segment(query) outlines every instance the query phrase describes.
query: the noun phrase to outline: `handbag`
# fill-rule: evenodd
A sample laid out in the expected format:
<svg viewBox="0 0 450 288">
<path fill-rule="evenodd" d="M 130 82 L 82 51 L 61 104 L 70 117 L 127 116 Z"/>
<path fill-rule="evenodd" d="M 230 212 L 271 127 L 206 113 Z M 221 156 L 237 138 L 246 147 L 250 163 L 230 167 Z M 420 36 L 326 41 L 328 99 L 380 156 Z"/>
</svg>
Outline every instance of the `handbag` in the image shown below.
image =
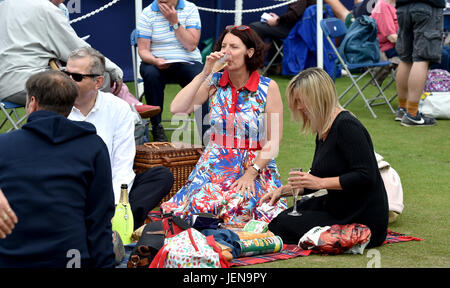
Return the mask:
<svg viewBox="0 0 450 288">
<path fill-rule="evenodd" d="M 177 216 L 173 216 L 171 212 L 167 214 L 163 214 L 160 219 L 153 218 L 154 221 L 145 225 L 141 237 L 132 251 L 127 265 L 128 268 L 147 268 L 150 264 L 157 253 L 164 246 L 165 239 L 173 237 L 184 231 L 190 227 L 184 220 Z"/>
<path fill-rule="evenodd" d="M 216 215 L 209 213 L 196 213 L 194 214 L 193 214 L 190 221 L 190 225 L 194 228 L 200 231 L 204 229 L 218 229 L 220 224 L 223 223 L 223 219 L 218 218 L 217 215 Z"/>
<path fill-rule="evenodd" d="M 202 234 L 193 228 L 190 228 L 173 237 L 165 239 L 165 243 L 154 258 L 149 267 L 150 268 L 229 268 L 229 262 L 224 257 L 221 252 L 221 249 L 216 245 L 213 235 L 206 237 Z"/>
</svg>

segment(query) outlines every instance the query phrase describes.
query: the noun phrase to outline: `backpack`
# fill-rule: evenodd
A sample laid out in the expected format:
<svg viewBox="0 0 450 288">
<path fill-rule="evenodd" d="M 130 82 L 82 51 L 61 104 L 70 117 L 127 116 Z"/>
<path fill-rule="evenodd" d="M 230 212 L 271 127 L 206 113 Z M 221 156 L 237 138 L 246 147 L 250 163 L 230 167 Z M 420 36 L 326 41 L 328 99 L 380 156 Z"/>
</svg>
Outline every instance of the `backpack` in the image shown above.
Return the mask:
<svg viewBox="0 0 450 288">
<path fill-rule="evenodd" d="M 190 228 L 173 237 L 165 239 L 165 244 L 154 258 L 149 267 L 150 268 L 229 268 L 229 264 L 222 255 L 221 251 L 216 244 L 213 235 L 206 237 L 202 234 L 193 228 Z"/>
<path fill-rule="evenodd" d="M 365 15 L 359 17 L 352 23 L 339 47 L 339 52 L 345 62 L 350 64 L 373 63 L 379 62 L 380 58 L 380 50 L 377 35 L 377 27 L 375 19 Z"/>
<path fill-rule="evenodd" d="M 449 92 L 450 90 L 450 72 L 440 69 L 433 69 L 428 72 L 428 74 L 424 89 L 425 92 Z"/>
</svg>

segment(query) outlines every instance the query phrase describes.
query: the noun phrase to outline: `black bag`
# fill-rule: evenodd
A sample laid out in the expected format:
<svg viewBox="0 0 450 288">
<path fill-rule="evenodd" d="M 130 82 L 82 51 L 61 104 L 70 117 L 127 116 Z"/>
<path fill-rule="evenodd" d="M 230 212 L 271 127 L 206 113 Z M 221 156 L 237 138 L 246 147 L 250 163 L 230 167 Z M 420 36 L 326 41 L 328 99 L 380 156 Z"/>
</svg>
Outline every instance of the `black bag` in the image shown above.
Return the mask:
<svg viewBox="0 0 450 288">
<path fill-rule="evenodd" d="M 223 219 L 219 219 L 216 215 L 209 213 L 197 213 L 192 215 L 190 225 L 197 230 L 200 231 L 204 229 L 218 229 L 220 224 L 223 223 Z"/>
<path fill-rule="evenodd" d="M 164 214 L 161 218 L 147 224 L 144 228 L 141 236 L 135 247 L 132 251 L 127 266 L 129 268 L 148 268 L 153 259 L 164 244 L 165 238 L 169 238 L 174 236 L 185 230 L 192 228 L 184 220 L 177 216 L 173 216 L 170 212 L 169 214 Z"/>
</svg>

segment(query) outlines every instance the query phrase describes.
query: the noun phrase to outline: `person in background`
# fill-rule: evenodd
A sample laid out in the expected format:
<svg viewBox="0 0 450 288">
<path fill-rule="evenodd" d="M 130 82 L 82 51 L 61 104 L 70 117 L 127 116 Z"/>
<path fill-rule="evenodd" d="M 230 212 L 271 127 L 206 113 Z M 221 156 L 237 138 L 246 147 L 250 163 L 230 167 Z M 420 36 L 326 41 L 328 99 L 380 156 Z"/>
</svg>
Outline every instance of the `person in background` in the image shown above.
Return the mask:
<svg viewBox="0 0 450 288">
<path fill-rule="evenodd" d="M 297 244 L 302 236 L 312 228 L 318 226 L 330 226 L 336 224 L 350 224 L 354 223 L 363 224 L 369 227 L 371 231 L 371 239 L 368 247 L 380 246 L 386 240 L 388 221 L 388 204 L 386 190 L 378 168 L 373 146 L 369 133 L 355 116 L 340 106 L 335 86 L 329 75 L 322 68 L 310 68 L 301 72 L 290 81 L 286 90 L 286 96 L 293 119 L 302 123 L 302 131 L 316 133 L 316 146 L 311 168 L 309 172 L 290 172 L 289 183 L 267 193 L 260 201 L 275 205 L 281 197 L 291 194 L 292 189 L 299 189 L 300 193 L 307 194 L 323 189 L 329 191 L 326 195 L 319 197 L 314 197 L 300 204 L 294 203 L 302 216 L 292 216 L 288 215 L 292 208 L 283 211 L 269 223 L 269 230 L 282 238 L 284 243 L 291 244 Z"/>
<path fill-rule="evenodd" d="M 163 166 L 151 168 L 144 172 L 136 175 L 133 170 L 134 161 L 136 150 L 134 135 L 134 117 L 128 104 L 110 93 L 106 93 L 99 90 L 104 81 L 103 74 L 105 67 L 105 58 L 101 53 L 90 47 L 76 49 L 69 55 L 65 73 L 70 76 L 79 88 L 78 96 L 68 118 L 72 120 L 91 122 L 96 128 L 97 133 L 103 140 L 108 148 L 111 163 L 113 187 L 116 205 L 119 201 L 121 185 L 126 183 L 129 188 L 129 199 L 134 218 L 135 228 L 143 224 L 149 211 L 156 207 L 163 197 L 170 192 L 173 182 L 173 176 L 169 169 Z"/>
<path fill-rule="evenodd" d="M 64 268 L 73 265 L 80 268 L 97 267 L 112 268 L 116 264 L 113 249 L 111 220 L 114 212 L 114 196 L 112 187 L 110 163 L 107 148 L 92 124 L 84 122 L 75 122 L 67 119 L 78 93 L 77 87 L 70 78 L 58 71 L 48 70 L 32 75 L 26 82 L 27 99 L 26 104 L 27 122 L 21 129 L 0 135 L 0 227 L 0 231 L 15 224 L 12 231 L 5 231 L 8 236 L 0 241 L 0 267 L 6 268 L 21 267 L 39 267 Z M 5 204 L 5 197 L 9 202 L 9 206 Z"/>
<path fill-rule="evenodd" d="M 354 5 L 352 10 L 348 10 L 342 3 L 340 0 L 324 0 L 324 3 L 330 5 L 331 8 L 335 17 L 343 21 L 348 29 L 355 19 L 363 15 L 370 16 L 378 0 L 354 0 Z"/>
<path fill-rule="evenodd" d="M 437 121 L 433 118 L 424 115 L 418 111 L 420 97 L 422 94 L 428 75 L 428 70 L 430 63 L 440 63 L 442 55 L 443 21 L 443 10 L 446 6 L 445 0 L 425 0 L 419 1 L 397 0 L 396 4 L 398 21 L 399 26 L 398 39 L 395 48 L 399 55 L 400 61 L 396 75 L 396 85 L 398 97 L 398 107 L 395 116 L 395 120 L 400 120 L 402 126 L 431 126 L 436 125 Z"/>
<path fill-rule="evenodd" d="M 201 56 L 197 47 L 201 33 L 201 22 L 197 7 L 191 2 L 184 0 L 155 0 L 142 11 L 137 24 L 138 52 L 142 60 L 140 72 L 144 82 L 144 92 L 147 104 L 158 106 L 163 110 L 164 102 L 164 90 L 167 83 L 175 82 L 184 88 L 202 69 Z M 153 142 L 168 142 L 167 137 L 161 123 L 161 114 L 151 117 Z M 208 112 L 205 105 L 202 111 L 203 115 Z"/>
<path fill-rule="evenodd" d="M 272 17 L 265 22 L 258 21 L 250 23 L 248 26 L 254 31 L 265 41 L 271 43 L 272 40 L 281 40 L 287 37 L 290 31 L 295 25 L 302 17 L 304 12 L 308 6 L 315 5 L 317 0 L 300 0 L 288 5 L 287 10 L 284 14 L 278 15 L 272 12 L 267 13 Z"/>
<path fill-rule="evenodd" d="M 170 212 L 188 218 L 197 213 L 212 213 L 230 224 L 243 224 L 252 219 L 269 222 L 273 217 L 258 209 L 258 201 L 264 194 L 281 186 L 280 175 L 274 159 L 277 153 L 282 136 L 283 122 L 283 106 L 277 82 L 259 74 L 257 70 L 264 64 L 265 45 L 258 35 L 247 26 L 227 26 L 219 38 L 211 54 L 207 56 L 204 68 L 191 82 L 178 93 L 171 104 L 171 112 L 186 114 L 192 112 L 195 106 L 209 103 L 212 132 L 210 140 L 198 162 L 189 176 L 186 184 L 168 201 L 161 205 L 161 209 L 166 213 Z M 217 72 L 209 76 L 213 71 L 213 67 L 223 56 L 226 64 L 224 72 Z M 286 203 L 281 200 L 273 212 L 279 212 L 286 208 Z"/>
<path fill-rule="evenodd" d="M 377 27 L 377 37 L 380 49 L 380 61 L 389 61 L 392 63 L 388 66 L 374 68 L 375 78 L 380 86 L 388 75 L 398 66 L 399 61 L 398 55 L 395 49 L 395 45 L 398 37 L 398 23 L 395 6 L 396 0 L 381 0 L 377 2 L 370 16 L 371 18 L 375 19 Z"/>
<path fill-rule="evenodd" d="M 302 17 L 304 12 L 307 7 L 316 4 L 316 0 L 300 0 L 288 5 L 287 10 L 284 14 L 278 15 L 272 12 L 268 13 L 273 17 L 264 22 L 259 21 L 248 24 L 248 26 L 260 36 L 264 41 L 266 38 L 275 39 L 283 39 L 287 37 L 290 31 L 294 26 Z"/>
</svg>

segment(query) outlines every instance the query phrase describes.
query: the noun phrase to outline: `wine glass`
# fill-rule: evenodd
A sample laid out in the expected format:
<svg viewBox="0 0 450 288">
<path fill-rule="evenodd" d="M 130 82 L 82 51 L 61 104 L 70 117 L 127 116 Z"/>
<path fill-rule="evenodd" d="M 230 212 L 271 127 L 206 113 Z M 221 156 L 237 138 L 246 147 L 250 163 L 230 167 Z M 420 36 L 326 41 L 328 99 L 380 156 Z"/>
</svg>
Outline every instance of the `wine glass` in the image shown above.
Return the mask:
<svg viewBox="0 0 450 288">
<path fill-rule="evenodd" d="M 293 203 L 294 203 L 293 207 L 293 211 L 289 212 L 288 215 L 293 216 L 301 216 L 302 214 L 297 211 L 297 203 L 296 205 L 298 195 L 300 190 L 301 189 L 292 189 L 292 191 L 294 199 Z M 290 172 L 302 171 L 302 168 L 292 168 L 291 167 Z"/>
<path fill-rule="evenodd" d="M 206 82 L 210 83 L 211 81 L 212 75 L 217 72 L 218 72 L 224 68 L 227 64 L 226 60 L 229 58 L 229 54 L 225 54 L 225 55 L 221 57 L 221 58 L 217 60 L 213 67 L 211 72 L 206 79 Z"/>
</svg>

